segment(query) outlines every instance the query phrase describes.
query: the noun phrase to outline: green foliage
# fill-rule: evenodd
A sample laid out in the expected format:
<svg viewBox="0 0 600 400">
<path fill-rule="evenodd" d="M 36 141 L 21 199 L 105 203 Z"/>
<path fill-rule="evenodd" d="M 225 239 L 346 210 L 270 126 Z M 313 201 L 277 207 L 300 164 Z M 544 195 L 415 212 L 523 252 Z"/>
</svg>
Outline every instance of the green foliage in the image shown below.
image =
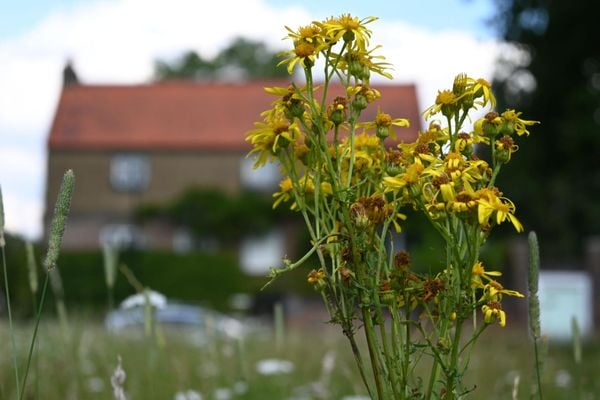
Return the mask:
<svg viewBox="0 0 600 400">
<path fill-rule="evenodd" d="M 230 295 L 237 293 L 256 294 L 265 282 L 264 276 L 248 276 L 240 270 L 236 254 L 232 252 L 224 252 L 213 254 L 194 252 L 183 254 L 176 254 L 166 251 L 136 250 L 131 249 L 119 254 L 120 262 L 132 270 L 142 284 L 164 294 L 171 299 L 201 304 L 221 310 L 228 310 Z M 104 274 L 102 250 L 68 251 L 63 250 L 57 267 L 62 279 L 65 296 L 64 300 L 68 309 L 75 308 L 79 310 L 105 310 L 107 290 Z M 17 317 L 31 316 L 33 311 L 29 283 L 25 243 L 19 238 L 7 234 L 7 263 L 13 310 Z M 311 295 L 313 291 L 304 281 L 307 271 L 303 269 L 282 279 L 266 291 L 272 293 L 288 292 L 303 295 Z M 116 304 L 135 292 L 121 273 L 117 273 L 114 295 Z M 44 280 L 46 271 L 39 267 L 38 278 Z M 36 247 L 35 252 L 38 259 L 38 267 L 42 251 Z M 46 307 L 45 312 L 54 312 L 53 307 Z M 49 299 L 49 304 L 53 304 L 54 299 Z"/>
<path fill-rule="evenodd" d="M 219 189 L 203 188 L 192 188 L 165 205 L 157 205 L 149 204 L 139 207 L 135 214 L 138 221 L 144 222 L 157 218 L 162 218 L 177 226 L 188 228 L 197 238 L 208 238 L 217 239 L 220 243 L 232 245 L 236 243 L 245 236 L 251 234 L 258 234 L 268 232 L 279 221 L 285 219 L 296 218 L 296 214 L 283 207 L 272 210 L 272 204 L 271 199 L 262 194 L 249 191 L 234 195 L 229 195 Z"/>
<path fill-rule="evenodd" d="M 26 252 L 25 243 L 22 238 L 9 234 L 5 234 L 6 244 L 5 250 L 6 254 L 6 265 L 9 278 L 8 282 L 13 310 L 14 315 L 18 317 L 22 314 L 20 305 L 24 305 L 28 309 L 27 314 L 31 306 L 31 294 L 28 285 L 28 271 L 26 263 Z M 4 310 L 5 295 L 3 289 L 0 289 L 0 309 Z M 0 287 L 4 288 L 4 281 Z M 4 279 L 3 275 L 0 279 Z"/>
<path fill-rule="evenodd" d="M 600 159 L 598 155 L 600 140 L 598 133 L 600 122 L 600 47 L 593 44 L 592 37 L 596 37 L 597 16 L 600 12 L 600 2 L 588 1 L 497 0 L 499 30 L 503 38 L 518 45 L 529 57 L 513 59 L 505 57 L 501 59 L 495 84 L 499 102 L 517 106 L 526 116 L 542 121 L 538 135 L 531 135 L 527 144 L 520 147 L 519 154 L 507 168 L 506 178 L 498 179 L 507 194 L 519 205 L 518 214 L 527 229 L 535 230 L 543 238 L 542 253 L 546 259 L 557 261 L 576 258 L 581 254 L 585 237 L 598 233 L 600 215 Z M 530 91 L 514 83 L 534 81 Z"/>
<path fill-rule="evenodd" d="M 178 79 L 209 79 L 215 72 L 217 67 L 213 61 L 206 60 L 193 51 L 189 51 L 182 56 L 179 60 L 171 64 L 164 61 L 155 61 L 155 74 L 157 80 Z"/>
<path fill-rule="evenodd" d="M 177 300 L 201 303 L 220 309 L 226 309 L 230 295 L 235 293 L 256 291 L 258 283 L 247 278 L 240 270 L 233 254 L 218 254 L 212 255 L 201 253 L 175 254 L 164 251 L 145 251 L 129 250 L 120 255 L 121 262 L 129 267 L 142 284 L 164 294 L 169 298 Z M 103 306 L 106 300 L 106 289 L 104 277 L 102 253 L 98 251 L 83 251 L 79 252 L 65 252 L 59 266 L 63 280 L 68 304 L 94 307 Z M 120 274 L 116 281 L 114 291 L 117 302 L 136 292 Z"/>
<path fill-rule="evenodd" d="M 232 71 L 239 74 L 241 78 L 248 79 L 285 77 L 287 74 L 284 68 L 276 67 L 278 57 L 276 53 L 270 51 L 263 42 L 250 40 L 242 38 L 236 38 L 228 47 L 224 49 L 213 59 L 206 59 L 193 51 L 186 52 L 181 58 L 171 63 L 161 60 L 155 62 L 155 76 L 158 81 L 173 79 L 207 80 L 221 78 L 225 74 Z"/>
</svg>

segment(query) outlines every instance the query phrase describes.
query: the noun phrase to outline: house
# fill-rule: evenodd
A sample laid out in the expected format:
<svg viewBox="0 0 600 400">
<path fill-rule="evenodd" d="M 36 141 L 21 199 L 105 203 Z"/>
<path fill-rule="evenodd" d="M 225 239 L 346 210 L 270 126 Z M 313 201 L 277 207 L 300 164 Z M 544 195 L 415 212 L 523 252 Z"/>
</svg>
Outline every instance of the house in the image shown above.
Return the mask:
<svg viewBox="0 0 600 400">
<path fill-rule="evenodd" d="M 245 157 L 250 149 L 244 135 L 260 117 L 260 113 L 269 108 L 274 98 L 262 90 L 266 86 L 286 86 L 288 82 L 202 83 L 184 81 L 128 86 L 80 84 L 71 68 L 66 68 L 63 88 L 48 139 L 48 159 L 45 224 L 47 232 L 55 199 L 64 171 L 73 168 L 77 179 L 68 226 L 63 241 L 64 249 L 96 248 L 105 241 L 127 241 L 162 248 L 185 247 L 185 232 L 179 232 L 173 227 L 137 227 L 132 224 L 132 211 L 142 203 L 165 203 L 192 186 L 217 187 L 231 193 L 247 188 L 271 191 L 277 187 L 279 176 L 276 166 L 258 170 L 252 170 L 252 160 Z M 413 140 L 417 133 L 420 119 L 416 98 L 416 90 L 413 84 L 379 87 L 383 94 L 379 104 L 386 113 L 409 118 L 413 123 L 412 128 L 401 130 L 405 140 Z M 373 118 L 376 110 L 369 108 L 372 114 L 366 118 Z"/>
</svg>

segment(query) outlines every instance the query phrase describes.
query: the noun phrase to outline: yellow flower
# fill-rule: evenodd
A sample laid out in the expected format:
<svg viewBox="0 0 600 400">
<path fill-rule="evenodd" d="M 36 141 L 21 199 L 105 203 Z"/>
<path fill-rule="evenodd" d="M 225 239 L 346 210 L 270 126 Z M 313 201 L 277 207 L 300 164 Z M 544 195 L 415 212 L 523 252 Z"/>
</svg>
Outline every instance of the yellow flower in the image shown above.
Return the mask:
<svg viewBox="0 0 600 400">
<path fill-rule="evenodd" d="M 492 277 L 500 276 L 503 274 L 498 271 L 486 271 L 481 261 L 477 261 L 472 268 L 471 283 L 472 288 L 484 288 L 483 280 L 492 281 L 493 279 Z"/>
<path fill-rule="evenodd" d="M 378 110 L 374 121 L 359 124 L 365 129 L 375 129 L 378 137 L 383 138 L 390 136 L 394 139 L 396 139 L 396 133 L 393 126 L 404 127 L 409 127 L 410 125 L 408 119 L 401 118 L 397 118 L 393 119 L 389 114 L 383 113 L 378 107 Z"/>
<path fill-rule="evenodd" d="M 307 279 L 308 283 L 314 286 L 315 290 L 316 290 L 320 291 L 324 289 L 326 285 L 326 277 L 325 273 L 322 269 L 316 270 L 314 269 L 309 272 Z"/>
<path fill-rule="evenodd" d="M 376 89 L 370 88 L 365 85 L 360 85 L 356 86 L 348 86 L 346 90 L 348 97 L 353 97 L 351 96 L 357 97 L 360 95 L 364 96 L 369 103 L 373 102 L 381 97 L 381 93 Z"/>
<path fill-rule="evenodd" d="M 287 177 L 279 183 L 280 191 L 273 194 L 275 200 L 273 204 L 273 208 L 275 208 L 282 202 L 286 202 L 291 199 L 291 195 L 293 188 L 293 184 L 291 178 Z M 291 208 L 293 209 L 296 207 L 296 203 L 294 203 Z"/>
<path fill-rule="evenodd" d="M 273 108 L 261 114 L 264 118 L 274 118 L 278 115 L 283 114 L 289 121 L 293 121 L 296 118 L 301 118 L 305 111 L 305 101 L 302 93 L 305 92 L 305 87 L 300 88 L 297 90 L 292 84 L 287 87 L 265 87 L 264 92 L 280 97 L 272 103 Z"/>
<path fill-rule="evenodd" d="M 460 213 L 465 212 L 472 210 L 477 206 L 477 202 L 474 198 L 472 193 L 467 191 L 460 191 L 453 200 L 448 202 L 447 207 L 448 212 Z"/>
<path fill-rule="evenodd" d="M 495 141 L 496 149 L 496 158 L 499 162 L 506 163 L 510 161 L 512 154 L 518 150 L 518 146 L 514 142 L 511 136 L 506 135 L 499 139 Z"/>
<path fill-rule="evenodd" d="M 529 135 L 529 131 L 527 130 L 527 126 L 531 126 L 535 124 L 539 124 L 539 121 L 527 120 L 523 120 L 518 117 L 523 113 L 514 111 L 516 110 L 508 109 L 501 114 L 501 115 L 505 122 L 513 124 L 514 130 L 517 134 L 517 135 L 521 136 L 524 134 Z"/>
<path fill-rule="evenodd" d="M 474 124 L 474 131 L 473 133 L 475 137 L 487 137 L 485 136 L 493 137 L 499 133 L 504 121 L 497 112 L 492 111 L 487 113 L 484 117 L 477 120 Z M 487 141 L 480 139 L 484 143 L 489 143 L 489 139 Z"/>
<path fill-rule="evenodd" d="M 461 132 L 457 136 L 453 150 L 462 154 L 470 155 L 472 152 L 472 146 L 474 141 L 473 136 L 467 133 Z"/>
<path fill-rule="evenodd" d="M 458 102 L 464 95 L 460 96 L 456 96 L 453 91 L 449 90 L 442 90 L 444 91 L 439 91 L 435 101 L 435 104 L 431 106 L 424 111 L 423 115 L 425 119 L 429 119 L 431 116 L 440 112 L 445 116 L 448 117 L 452 116 L 454 112 L 456 107 L 455 107 Z"/>
<path fill-rule="evenodd" d="M 408 185 L 412 185 L 418 182 L 420 177 L 423 172 L 424 168 L 422 164 L 417 163 L 413 163 L 406 168 L 405 172 L 398 175 L 394 177 L 384 177 L 383 180 L 384 187 L 386 188 L 386 192 L 393 191 L 395 192 L 403 188 Z"/>
<path fill-rule="evenodd" d="M 396 232 L 398 233 L 402 232 L 402 230 L 399 220 L 401 220 L 403 221 L 407 219 L 407 215 L 401 213 L 397 213 L 393 216 L 392 221 Z"/>
<path fill-rule="evenodd" d="M 488 102 L 493 109 L 496 105 L 496 100 L 491 90 L 491 84 L 486 80 L 482 78 L 479 79 L 467 78 L 468 86 L 467 90 L 471 92 L 475 98 L 482 98 L 482 100 L 477 103 L 484 107 Z"/>
<path fill-rule="evenodd" d="M 300 135 L 299 129 L 296 123 L 291 124 L 281 116 L 269 119 L 264 123 L 259 122 L 255 123 L 256 128 L 246 133 L 246 141 L 249 141 L 254 147 L 247 156 L 249 156 L 254 153 L 258 153 L 255 160 L 254 168 L 260 167 L 268 161 L 272 161 L 273 157 L 281 148 L 285 148 L 291 143 L 295 142 Z"/>
<path fill-rule="evenodd" d="M 285 27 L 288 32 L 288 37 L 292 39 L 295 42 L 303 42 L 312 44 L 318 47 L 322 40 L 322 31 L 321 27 L 314 23 L 306 26 L 299 27 L 297 31 L 294 31 L 286 25 Z"/>
<path fill-rule="evenodd" d="M 386 70 L 390 69 L 390 64 L 384 61 L 385 56 L 371 54 L 381 46 L 376 46 L 376 47 L 366 52 L 361 50 L 347 51 L 343 57 L 336 53 L 332 52 L 329 56 L 331 64 L 337 65 L 337 68 L 342 71 L 346 71 L 348 75 L 369 84 L 370 74 L 372 72 L 393 80 L 393 76 Z"/>
<path fill-rule="evenodd" d="M 495 221 L 498 225 L 508 219 L 519 233 L 523 231 L 523 226 L 514 215 L 515 207 L 511 201 L 505 198 L 501 198 L 497 196 L 490 191 L 486 191 L 484 196 L 480 196 L 478 203 L 478 219 L 480 224 L 484 226 L 489 225 L 489 221 L 493 214 L 495 214 Z"/>
<path fill-rule="evenodd" d="M 521 298 L 525 296 L 519 292 L 514 290 L 506 289 L 498 282 L 490 279 L 488 283 L 484 285 L 482 298 L 479 300 L 486 301 L 499 301 L 502 299 L 502 295 L 506 295 Z"/>
<path fill-rule="evenodd" d="M 506 313 L 502 309 L 501 303 L 494 301 L 489 302 L 489 303 L 482 306 L 482 312 L 484 316 L 484 322 L 487 324 L 491 324 L 497 321 L 501 327 L 505 327 L 506 323 Z"/>
<path fill-rule="evenodd" d="M 295 66 L 299 63 L 303 68 L 308 69 L 312 67 L 318 54 L 318 50 L 313 44 L 304 42 L 299 42 L 294 44 L 294 49 L 290 51 L 281 53 L 282 56 L 289 56 L 277 64 L 277 67 L 288 63 L 287 69 L 287 73 L 292 74 Z"/>
<path fill-rule="evenodd" d="M 330 18 L 322 22 L 314 22 L 325 31 L 325 36 L 333 43 L 338 42 L 341 38 L 348 44 L 351 49 L 357 49 L 363 51 L 367 49 L 369 40 L 371 36 L 371 31 L 364 26 L 378 19 L 375 17 L 369 17 L 359 20 L 359 17 L 354 17 L 350 14 L 343 14 L 336 18 Z"/>
<path fill-rule="evenodd" d="M 316 58 L 320 52 L 328 46 L 324 39 L 321 27 L 314 23 L 307 26 L 303 26 L 294 31 L 290 28 L 286 26 L 286 28 L 289 32 L 287 36 L 293 40 L 294 49 L 280 54 L 280 55 L 289 57 L 280 62 L 278 65 L 288 64 L 287 70 L 289 74 L 292 74 L 294 66 L 299 63 L 304 68 L 311 68 L 314 64 Z"/>
</svg>

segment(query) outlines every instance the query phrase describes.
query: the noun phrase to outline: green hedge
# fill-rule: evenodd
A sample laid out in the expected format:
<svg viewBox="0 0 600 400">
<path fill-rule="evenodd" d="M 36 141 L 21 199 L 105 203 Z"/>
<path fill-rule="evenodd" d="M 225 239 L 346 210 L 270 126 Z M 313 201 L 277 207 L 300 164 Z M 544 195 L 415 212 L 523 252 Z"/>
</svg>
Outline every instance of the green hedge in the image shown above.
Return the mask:
<svg viewBox="0 0 600 400">
<path fill-rule="evenodd" d="M 166 251 L 148 250 L 129 250 L 119 254 L 120 262 L 126 265 L 143 285 L 164 294 L 170 299 L 202 304 L 220 310 L 228 310 L 231 296 L 236 293 L 257 294 L 267 281 L 266 276 L 247 276 L 239 267 L 236 254 L 232 252 L 211 254 L 196 252 L 181 254 Z M 62 279 L 67 307 L 73 309 L 95 311 L 104 311 L 107 305 L 108 294 L 105 282 L 102 251 L 97 250 L 88 251 L 62 251 L 58 261 L 58 268 Z M 6 246 L 9 281 L 13 309 L 19 317 L 31 315 L 32 301 L 28 280 L 25 251 L 22 241 L 15 239 L 10 239 Z M 306 281 L 307 267 L 286 275 L 262 294 L 275 294 L 287 292 L 309 295 L 313 293 Z M 134 289 L 123 274 L 118 272 L 114 292 L 115 304 L 134 293 Z M 38 261 L 38 281 L 41 289 L 45 272 L 40 266 L 44 250 L 36 249 L 36 254 Z M 45 308 L 46 312 L 54 312 L 52 294 L 49 293 Z"/>
<path fill-rule="evenodd" d="M 198 253 L 176 254 L 165 251 L 145 251 L 131 250 L 121 254 L 120 259 L 135 275 L 138 280 L 145 286 L 164 294 L 170 299 L 204 304 L 217 309 L 227 310 L 231 295 L 237 293 L 255 293 L 266 280 L 264 277 L 250 277 L 241 272 L 234 254 L 212 254 Z M 65 289 L 65 299 L 68 305 L 84 305 L 92 307 L 104 306 L 107 301 L 107 291 L 104 278 L 103 260 L 100 252 L 90 251 L 88 252 L 69 252 L 61 255 L 59 266 Z M 118 273 L 114 294 L 117 302 L 134 293 L 135 289 L 128 283 L 123 274 Z"/>
</svg>

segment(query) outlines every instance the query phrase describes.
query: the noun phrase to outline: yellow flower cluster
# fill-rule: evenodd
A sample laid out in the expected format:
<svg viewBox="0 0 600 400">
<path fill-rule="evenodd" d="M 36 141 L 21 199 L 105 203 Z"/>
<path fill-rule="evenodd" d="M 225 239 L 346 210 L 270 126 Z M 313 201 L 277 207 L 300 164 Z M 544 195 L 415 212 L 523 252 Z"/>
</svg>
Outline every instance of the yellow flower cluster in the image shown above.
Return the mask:
<svg viewBox="0 0 600 400">
<path fill-rule="evenodd" d="M 498 322 L 501 327 L 506 326 L 506 314 L 501 305 L 502 295 L 518 297 L 524 297 L 523 294 L 513 290 L 506 289 L 497 281 L 493 278 L 503 275 L 498 271 L 485 271 L 482 261 L 477 261 L 473 266 L 472 270 L 471 287 L 475 290 L 482 290 L 482 295 L 478 302 L 482 305 L 482 312 L 484 316 L 484 322 L 488 324 Z"/>
<path fill-rule="evenodd" d="M 293 45 L 280 64 L 286 65 L 290 74 L 299 69 L 304 75 L 304 86 L 273 87 L 264 89 L 275 97 L 270 109 L 261 114 L 262 118 L 246 135 L 257 168 L 268 162 L 278 162 L 283 178 L 274 197 L 273 208 L 285 203 L 301 214 L 310 236 L 311 249 L 295 263 L 285 259 L 283 268 L 272 269 L 272 279 L 311 260 L 319 261 L 307 277 L 308 283 L 322 295 L 333 322 L 341 325 L 352 344 L 357 321 L 363 325 L 370 353 L 386 355 L 371 357 L 372 369 L 377 376 L 377 398 L 400 398 L 402 393 L 419 393 L 419 388 L 404 387 L 407 382 L 418 381 L 408 375 L 395 382 L 393 373 L 377 375 L 379 371 L 404 371 L 411 354 L 435 354 L 432 365 L 442 365 L 443 371 L 459 371 L 460 355 L 490 324 L 506 325 L 506 313 L 502 308 L 502 296 L 522 297 L 521 293 L 504 288 L 498 281 L 501 272 L 486 270 L 480 260 L 480 251 L 494 226 L 508 222 L 520 233 L 524 228 L 515 215 L 516 207 L 495 184 L 501 169 L 519 149 L 516 140 L 539 122 L 522 119 L 520 112 L 510 109 L 501 113 L 495 112 L 496 102 L 489 81 L 458 74 L 450 89 L 439 91 L 435 101 L 423 114 L 430 124 L 412 143 L 397 143 L 396 130 L 409 126 L 409 121 L 378 109 L 374 118 L 365 121 L 361 113 L 384 95 L 368 84 L 372 73 L 391 78 L 385 58 L 373 54 L 379 47 L 370 47 L 371 32 L 366 26 L 377 19 L 372 17 L 361 19 L 344 14 L 287 31 Z M 444 271 L 437 273 L 421 274 L 411 270 L 408 252 L 394 253 L 393 229 L 401 231 L 400 223 L 408 217 L 403 212 L 422 213 L 445 243 Z M 443 393 L 462 393 L 454 373 L 438 386 L 440 376 L 434 373 L 429 382 L 430 397 L 441 398 Z M 479 310 L 483 313 L 483 323 L 478 328 L 462 350 L 461 326 Z M 406 336 L 407 348 L 384 345 L 398 339 L 407 319 L 422 333 L 416 338 Z M 488 107 L 487 113 L 470 127 L 464 123 L 471 120 L 469 112 Z M 312 74 L 318 60 L 323 82 L 316 85 Z M 388 315 L 391 328 L 390 333 L 382 322 Z M 333 90 L 334 80 L 344 91 Z M 412 318 L 417 306 L 422 315 Z"/>
<path fill-rule="evenodd" d="M 323 21 L 315 21 L 309 25 L 300 27 L 296 30 L 286 27 L 288 33 L 287 37 L 293 41 L 293 49 L 282 54 L 285 58 L 279 65 L 287 65 L 288 72 L 291 74 L 296 66 L 300 65 L 303 69 L 311 69 L 314 65 L 317 58 L 321 56 L 331 61 L 339 71 L 343 71 L 359 80 L 368 82 L 371 71 L 391 79 L 391 75 L 386 70 L 389 64 L 384 61 L 384 57 L 372 54 L 378 47 L 369 50 L 369 42 L 372 32 L 365 26 L 378 18 L 372 17 L 360 19 L 349 14 L 343 14 L 338 17 L 331 17 Z M 335 51 L 333 47 L 342 42 L 342 47 L 340 52 Z"/>
<path fill-rule="evenodd" d="M 439 148 L 439 142 L 418 141 L 413 144 L 400 146 L 403 155 L 394 175 L 383 177 L 383 183 L 386 192 L 393 192 L 395 196 L 417 207 L 423 207 L 432 219 L 446 218 L 451 214 L 466 221 L 478 221 L 481 226 L 487 230 L 493 225 L 509 220 L 518 232 L 522 231 L 523 227 L 514 214 L 515 208 L 513 203 L 494 187 L 489 185 L 494 173 L 487 162 L 473 157 L 468 158 L 459 152 L 442 153 L 443 158 L 429 150 Z M 430 136 L 426 134 L 420 137 Z"/>
</svg>

